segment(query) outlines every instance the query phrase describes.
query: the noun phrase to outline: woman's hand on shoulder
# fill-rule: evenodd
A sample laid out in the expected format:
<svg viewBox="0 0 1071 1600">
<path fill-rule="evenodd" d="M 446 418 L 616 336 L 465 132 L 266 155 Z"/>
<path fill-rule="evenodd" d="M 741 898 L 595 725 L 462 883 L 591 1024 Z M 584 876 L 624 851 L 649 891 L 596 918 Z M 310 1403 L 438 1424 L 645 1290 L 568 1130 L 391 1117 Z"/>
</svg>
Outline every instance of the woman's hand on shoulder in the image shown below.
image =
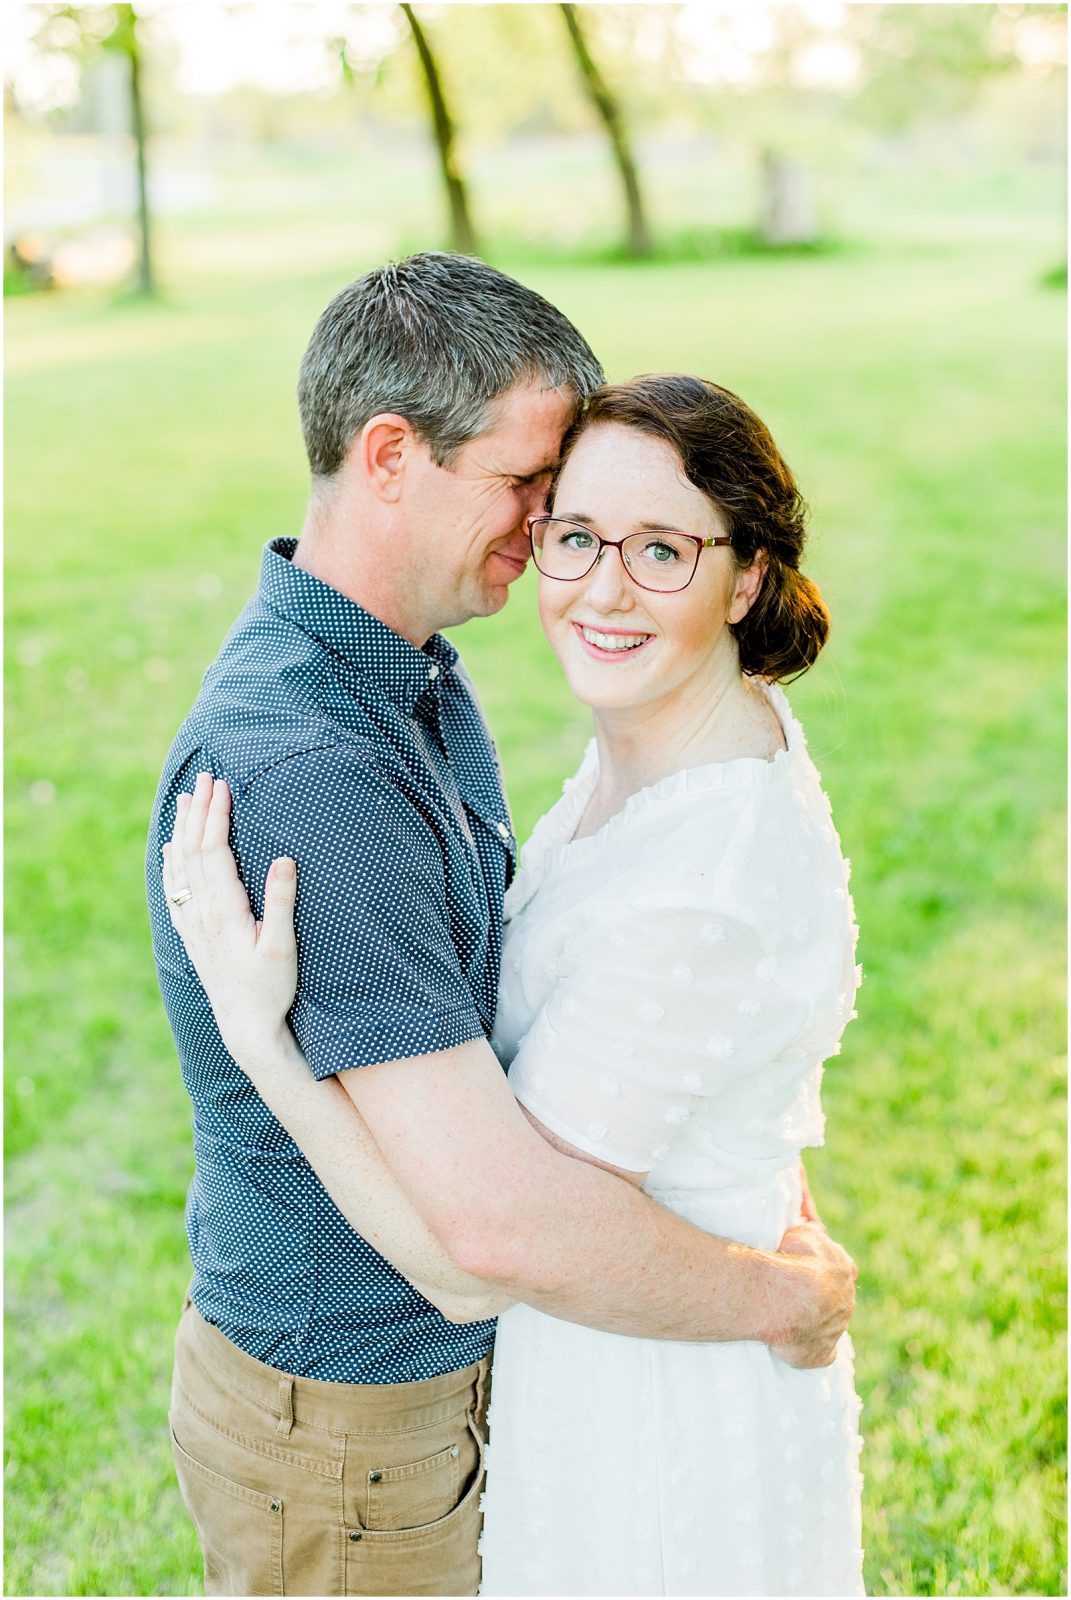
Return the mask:
<svg viewBox="0 0 1071 1600">
<path fill-rule="evenodd" d="M 229 844 L 231 798 L 228 783 L 201 772 L 192 795 L 179 795 L 171 842 L 163 847 L 163 882 L 170 916 L 211 1002 L 224 1043 L 241 1066 L 256 1060 L 286 1026 L 286 1016 L 296 993 L 297 952 L 293 920 L 297 881 L 295 863 L 287 857 L 274 860 L 266 880 L 263 921 L 255 920 Z"/>
</svg>

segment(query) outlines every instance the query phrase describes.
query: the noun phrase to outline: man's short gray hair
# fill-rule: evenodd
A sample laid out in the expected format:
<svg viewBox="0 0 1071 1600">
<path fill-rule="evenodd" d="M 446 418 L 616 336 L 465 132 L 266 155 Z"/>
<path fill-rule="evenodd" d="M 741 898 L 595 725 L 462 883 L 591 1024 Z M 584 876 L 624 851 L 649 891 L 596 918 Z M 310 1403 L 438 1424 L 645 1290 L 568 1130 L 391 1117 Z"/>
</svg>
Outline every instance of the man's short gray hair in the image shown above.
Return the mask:
<svg viewBox="0 0 1071 1600">
<path fill-rule="evenodd" d="M 352 441 L 370 418 L 382 412 L 400 413 L 412 424 L 439 466 L 448 465 L 461 446 L 494 426 L 496 400 L 518 383 L 534 382 L 546 389 L 572 390 L 579 402 L 603 382 L 602 367 L 574 325 L 546 299 L 478 259 L 450 253 L 421 253 L 382 267 L 352 282 L 333 299 L 318 320 L 301 365 L 297 399 L 313 479 L 330 478 L 339 468 Z"/>
</svg>

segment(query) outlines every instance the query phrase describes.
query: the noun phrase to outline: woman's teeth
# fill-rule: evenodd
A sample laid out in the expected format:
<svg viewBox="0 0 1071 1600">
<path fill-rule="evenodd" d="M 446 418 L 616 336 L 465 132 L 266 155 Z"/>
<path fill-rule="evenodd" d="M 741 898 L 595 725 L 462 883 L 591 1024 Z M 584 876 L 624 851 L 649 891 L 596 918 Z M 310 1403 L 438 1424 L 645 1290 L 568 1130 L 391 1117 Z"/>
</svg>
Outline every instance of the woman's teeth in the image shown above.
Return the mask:
<svg viewBox="0 0 1071 1600">
<path fill-rule="evenodd" d="M 580 631 L 586 642 L 606 651 L 617 651 L 634 649 L 645 643 L 652 636 L 645 634 L 628 635 L 620 634 L 608 634 L 581 626 Z"/>
</svg>

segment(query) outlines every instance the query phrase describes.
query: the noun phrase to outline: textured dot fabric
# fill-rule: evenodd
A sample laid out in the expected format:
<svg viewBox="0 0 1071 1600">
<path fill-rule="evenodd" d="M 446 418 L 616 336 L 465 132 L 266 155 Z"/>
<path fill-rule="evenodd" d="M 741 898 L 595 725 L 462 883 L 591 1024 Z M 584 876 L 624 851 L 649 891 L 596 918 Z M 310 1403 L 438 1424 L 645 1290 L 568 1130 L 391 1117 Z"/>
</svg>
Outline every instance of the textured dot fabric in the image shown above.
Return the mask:
<svg viewBox="0 0 1071 1600">
<path fill-rule="evenodd" d="M 265 547 L 259 590 L 231 631 L 167 757 L 150 828 L 147 883 L 158 976 L 194 1111 L 195 1168 L 186 1210 L 196 1308 L 241 1350 L 286 1372 L 329 1381 L 384 1383 L 416 1380 L 458 1370 L 489 1353 L 494 1322 L 451 1325 L 346 1223 L 295 1144 L 261 1100 L 220 1039 L 206 996 L 170 922 L 162 889 L 160 847 L 171 834 L 177 797 L 203 769 L 228 780 L 234 797 L 231 842 L 257 916 L 270 861 L 286 853 L 298 862 L 299 982 L 290 1022 L 315 1077 L 440 1050 L 491 1034 L 500 969 L 503 897 L 513 871 L 515 846 L 493 745 L 455 650 L 437 635 L 419 651 L 356 604 L 291 562 L 295 540 L 277 540 Z"/>
<path fill-rule="evenodd" d="M 646 1176 L 644 1187 L 656 1200 L 710 1233 L 771 1250 L 800 1215 L 800 1149 L 824 1142 L 819 1092 L 823 1060 L 836 1054 L 857 991 L 856 938 L 846 862 L 800 728 L 779 689 L 769 689 L 788 747 L 771 762 L 745 759 L 683 771 L 634 796 L 603 829 L 577 841 L 572 837 L 599 775 L 594 745 L 560 801 L 533 833 L 507 900 L 502 982 L 494 1042 L 519 1100 L 555 1133 L 594 1156 Z M 518 1304 L 498 1319 L 483 1550 L 485 1594 L 845 1595 L 862 1593 L 858 1412 L 848 1336 L 830 1369 L 794 1371 L 758 1342 L 693 1345 L 626 1338 L 568 1324 Z"/>
</svg>

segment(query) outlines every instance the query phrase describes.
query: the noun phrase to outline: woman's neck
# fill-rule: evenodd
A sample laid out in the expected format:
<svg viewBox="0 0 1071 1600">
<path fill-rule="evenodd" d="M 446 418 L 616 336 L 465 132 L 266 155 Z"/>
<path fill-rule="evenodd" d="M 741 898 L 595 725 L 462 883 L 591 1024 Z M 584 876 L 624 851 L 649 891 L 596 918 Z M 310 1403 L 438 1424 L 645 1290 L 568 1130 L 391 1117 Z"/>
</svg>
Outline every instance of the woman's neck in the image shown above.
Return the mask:
<svg viewBox="0 0 1071 1600">
<path fill-rule="evenodd" d="M 594 728 L 599 760 L 599 778 L 575 837 L 596 831 L 636 793 L 683 769 L 749 756 L 769 761 L 786 746 L 780 724 L 762 689 L 743 677 L 735 660 L 721 665 L 705 682 L 661 700 L 619 710 L 594 710 Z"/>
</svg>

